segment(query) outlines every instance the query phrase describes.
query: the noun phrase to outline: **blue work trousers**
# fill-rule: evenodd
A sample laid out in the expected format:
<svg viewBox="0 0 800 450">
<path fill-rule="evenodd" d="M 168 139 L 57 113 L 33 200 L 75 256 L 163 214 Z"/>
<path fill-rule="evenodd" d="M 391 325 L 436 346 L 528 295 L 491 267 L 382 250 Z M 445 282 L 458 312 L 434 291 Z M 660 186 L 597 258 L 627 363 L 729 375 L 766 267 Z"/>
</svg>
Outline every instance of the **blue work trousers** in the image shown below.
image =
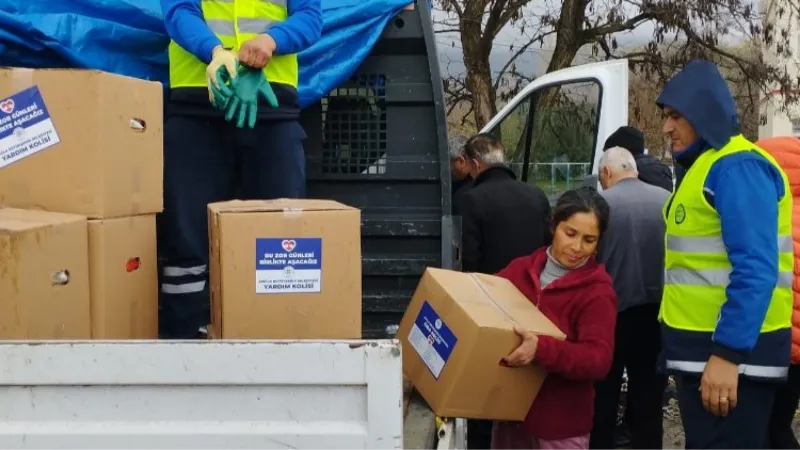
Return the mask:
<svg viewBox="0 0 800 450">
<path fill-rule="evenodd" d="M 198 331 L 210 323 L 209 266 L 207 204 L 234 198 L 249 199 L 300 198 L 305 196 L 306 179 L 303 141 L 307 136 L 298 121 L 260 121 L 254 129 L 239 129 L 223 120 L 175 115 L 167 117 L 164 134 L 164 210 L 158 221 L 159 258 L 161 263 L 159 328 L 160 336 L 165 339 L 191 339 L 203 336 Z"/>
<path fill-rule="evenodd" d="M 700 389 L 700 375 L 687 374 L 676 376 L 676 383 L 679 408 L 686 439 L 685 449 L 753 449 L 770 448 L 768 431 L 771 413 L 776 393 L 780 385 L 774 382 L 755 381 L 739 375 L 737 388 L 738 398 L 737 406 L 729 412 L 727 417 L 715 416 L 704 408 Z"/>
</svg>

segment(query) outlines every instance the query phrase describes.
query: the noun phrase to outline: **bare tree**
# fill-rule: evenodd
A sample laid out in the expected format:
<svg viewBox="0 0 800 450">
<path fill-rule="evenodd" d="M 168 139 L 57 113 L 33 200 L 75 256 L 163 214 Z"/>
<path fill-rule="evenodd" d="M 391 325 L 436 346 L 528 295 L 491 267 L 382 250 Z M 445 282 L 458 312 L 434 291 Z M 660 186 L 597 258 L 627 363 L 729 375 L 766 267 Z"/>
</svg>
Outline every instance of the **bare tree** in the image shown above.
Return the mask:
<svg viewBox="0 0 800 450">
<path fill-rule="evenodd" d="M 797 80 L 791 78 L 782 63 L 763 58 L 759 51 L 739 55 L 729 50 L 731 41 L 761 42 L 773 49 L 773 54 L 785 57 L 791 56 L 788 28 L 773 25 L 763 26 L 752 0 L 563 0 L 550 11 L 533 13 L 532 0 L 436 0 L 452 20 L 439 24 L 440 31 L 459 32 L 466 73 L 463 78 L 456 77 L 446 80 L 452 103 L 470 103 L 476 126 L 480 128 L 497 112 L 498 88 L 509 73 L 513 73 L 516 58 L 536 45 L 542 46 L 546 39 L 554 41 L 547 72 L 569 67 L 582 47 L 590 45 L 601 58 L 608 59 L 626 57 L 631 61 L 632 69 L 646 79 L 663 82 L 688 61 L 695 58 L 713 59 L 723 66 L 734 69 L 751 89 L 779 89 L 789 94 L 797 84 Z M 493 41 L 501 30 L 506 26 L 516 27 L 528 38 L 511 56 L 507 64 L 494 75 L 489 64 Z M 651 42 L 634 52 L 623 51 L 617 44 L 614 34 L 635 29 L 649 22 L 654 28 Z M 786 0 L 773 15 L 797 14 L 799 0 Z M 513 84 L 505 92 L 512 95 L 519 88 L 519 84 Z M 664 45 L 671 40 L 676 42 L 666 53 Z M 555 99 L 541 98 L 539 104 L 547 104 Z M 786 101 L 793 101 L 790 94 Z"/>
</svg>

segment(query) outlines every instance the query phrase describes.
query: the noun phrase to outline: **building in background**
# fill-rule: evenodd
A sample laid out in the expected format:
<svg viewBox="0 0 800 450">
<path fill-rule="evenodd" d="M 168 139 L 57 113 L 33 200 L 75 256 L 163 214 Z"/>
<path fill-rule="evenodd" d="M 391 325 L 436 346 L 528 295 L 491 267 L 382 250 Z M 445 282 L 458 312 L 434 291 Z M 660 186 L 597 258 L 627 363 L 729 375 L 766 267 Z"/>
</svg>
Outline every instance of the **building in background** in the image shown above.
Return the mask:
<svg viewBox="0 0 800 450">
<path fill-rule="evenodd" d="M 785 0 L 759 0 L 760 13 L 764 19 L 764 24 L 772 24 L 777 34 L 782 30 L 788 30 L 791 35 L 790 41 L 792 57 L 778 56 L 774 49 L 761 45 L 766 64 L 785 66 L 791 78 L 796 80 L 800 74 L 800 15 L 793 10 L 789 1 Z M 776 86 L 774 90 L 762 96 L 759 109 L 759 138 L 779 136 L 793 136 L 800 137 L 800 105 L 792 105 L 786 112 L 783 107 L 783 96 Z"/>
</svg>

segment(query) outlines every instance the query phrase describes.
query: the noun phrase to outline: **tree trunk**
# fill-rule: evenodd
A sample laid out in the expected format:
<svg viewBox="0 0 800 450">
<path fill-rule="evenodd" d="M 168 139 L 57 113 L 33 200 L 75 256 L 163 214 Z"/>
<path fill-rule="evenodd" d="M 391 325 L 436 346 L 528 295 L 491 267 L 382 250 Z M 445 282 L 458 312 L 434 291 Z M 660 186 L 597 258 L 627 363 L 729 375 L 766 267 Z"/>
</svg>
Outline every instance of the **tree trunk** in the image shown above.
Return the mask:
<svg viewBox="0 0 800 450">
<path fill-rule="evenodd" d="M 497 111 L 495 99 L 496 98 L 492 81 L 492 77 L 488 57 L 479 64 L 469 69 L 466 79 L 466 85 L 473 99 L 474 117 L 476 126 L 479 130 L 488 123 Z"/>
<path fill-rule="evenodd" d="M 585 19 L 585 5 L 583 0 L 564 0 L 556 27 L 556 43 L 547 69 L 547 73 L 569 67 L 583 44 L 583 23 Z M 541 93 L 537 103 L 537 109 L 553 107 L 558 98 L 559 89 L 551 88 Z"/>
<path fill-rule="evenodd" d="M 493 88 L 492 75 L 489 59 L 491 47 L 486 48 L 481 38 L 481 25 L 480 21 L 462 20 L 460 30 L 466 75 L 466 87 L 471 97 L 476 127 L 480 130 L 497 113 L 496 100 L 496 94 Z"/>
</svg>

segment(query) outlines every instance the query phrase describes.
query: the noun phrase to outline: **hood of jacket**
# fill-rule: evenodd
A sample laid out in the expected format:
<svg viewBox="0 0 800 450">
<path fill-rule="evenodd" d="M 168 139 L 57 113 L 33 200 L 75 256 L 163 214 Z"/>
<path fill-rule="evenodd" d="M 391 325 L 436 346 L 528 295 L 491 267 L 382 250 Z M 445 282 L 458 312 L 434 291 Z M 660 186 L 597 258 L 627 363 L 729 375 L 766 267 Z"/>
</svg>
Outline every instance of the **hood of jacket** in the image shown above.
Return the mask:
<svg viewBox="0 0 800 450">
<path fill-rule="evenodd" d="M 567 274 L 548 285 L 548 291 L 555 290 L 582 290 L 600 284 L 611 284 L 612 280 L 606 271 L 604 265 L 597 263 L 594 256 L 590 256 L 584 265 L 578 268 L 570 270 Z M 530 258 L 528 273 L 532 278 L 536 286 L 540 288 L 540 276 L 544 268 L 548 258 L 547 253 L 547 247 L 542 247 L 533 253 Z"/>
<path fill-rule="evenodd" d="M 694 60 L 689 63 L 673 78 L 668 82 L 656 102 L 662 109 L 667 106 L 675 110 L 692 125 L 700 138 L 712 148 L 719 149 L 728 143 L 730 138 L 740 133 L 740 127 L 735 103 L 727 84 L 714 63 L 704 60 Z"/>
</svg>

